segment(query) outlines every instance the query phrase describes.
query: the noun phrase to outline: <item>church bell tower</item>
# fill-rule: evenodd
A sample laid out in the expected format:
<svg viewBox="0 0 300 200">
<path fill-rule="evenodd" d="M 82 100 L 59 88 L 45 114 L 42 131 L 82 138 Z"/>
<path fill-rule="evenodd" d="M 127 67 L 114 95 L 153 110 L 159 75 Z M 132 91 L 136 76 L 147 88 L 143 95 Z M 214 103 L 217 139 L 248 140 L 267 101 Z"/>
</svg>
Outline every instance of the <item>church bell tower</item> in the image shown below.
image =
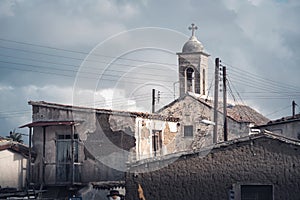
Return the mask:
<svg viewBox="0 0 300 200">
<path fill-rule="evenodd" d="M 192 35 L 189 39 L 184 45 L 181 52 L 177 53 L 178 57 L 179 75 L 179 87 L 180 97 L 188 93 L 193 93 L 203 95 L 207 95 L 207 80 L 208 64 L 208 60 L 209 54 L 204 52 L 204 48 L 202 44 L 198 40 L 195 35 L 195 31 L 197 30 L 197 26 L 192 24 L 188 29 L 192 31 Z"/>
</svg>

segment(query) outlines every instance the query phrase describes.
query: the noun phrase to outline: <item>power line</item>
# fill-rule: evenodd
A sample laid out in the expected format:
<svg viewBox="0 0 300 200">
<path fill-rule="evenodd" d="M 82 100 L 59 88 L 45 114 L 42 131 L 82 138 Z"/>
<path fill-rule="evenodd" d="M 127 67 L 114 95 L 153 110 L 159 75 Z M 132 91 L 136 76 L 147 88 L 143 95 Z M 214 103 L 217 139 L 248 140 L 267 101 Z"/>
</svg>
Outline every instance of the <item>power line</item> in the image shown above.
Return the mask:
<svg viewBox="0 0 300 200">
<path fill-rule="evenodd" d="M 280 109 L 270 113 L 266 114 L 266 116 L 270 116 L 284 110 L 287 110 L 285 109 L 292 107 L 290 105 L 288 106 L 284 106 L 286 107 L 280 108 Z"/>
<path fill-rule="evenodd" d="M 229 69 L 237 76 L 233 76 L 235 80 L 240 82 L 240 84 L 261 90 L 274 93 L 281 93 L 282 89 L 294 90 L 298 90 L 300 89 L 292 85 L 277 82 L 242 69 L 233 66 L 224 62 L 222 62 L 234 69 Z M 13 43 L 21 45 L 31 46 L 46 49 L 65 52 L 86 56 L 89 52 L 80 51 L 58 48 L 49 46 L 11 40 L 0 38 L 0 40 L 4 42 Z M 0 48 L 26 52 L 27 53 L 31 53 L 49 56 L 57 58 L 62 58 L 75 60 L 79 61 L 83 61 L 84 58 L 73 57 L 47 53 L 38 51 L 27 50 L 23 49 L 4 46 L 0 46 Z M 123 58 L 113 56 L 93 54 L 91 55 L 95 57 L 109 58 L 139 62 L 156 64 L 165 65 L 175 66 L 174 64 L 159 62 L 144 60 L 137 59 Z M 27 71 L 48 74 L 68 77 L 75 78 L 67 74 L 60 74 L 53 72 L 45 72 L 34 70 L 30 70 L 26 69 L 26 70 L 12 67 L 8 69 L 13 69 L 23 71 Z M 120 65 L 133 66 L 128 64 L 120 63 L 110 63 L 104 62 L 105 64 Z M 58 64 L 58 63 L 47 61 L 43 61 L 46 63 L 51 64 Z M 120 70 L 114 70 L 110 69 L 106 71 L 125 72 Z M 28 60 L 42 62 L 35 59 L 25 58 Z M 117 81 L 112 79 L 104 79 L 102 80 Z M 80 78 L 92 78 L 90 77 L 80 76 Z M 65 63 L 63 64 L 67 66 L 72 66 L 69 64 Z M 248 75 L 241 78 L 241 74 Z M 53 69 L 47 68 L 50 70 L 57 70 L 59 69 Z M 115 75 L 108 74 L 107 76 L 113 76 Z M 99 61 L 93 60 L 96 62 L 102 62 L 104 61 Z M 89 59 L 86 61 L 94 61 Z M 88 72 L 81 72 L 84 73 L 90 73 Z M 12 55 L 7 57 L 13 57 Z M 157 81 L 153 79 L 149 80 Z M 292 92 L 287 94 L 293 94 Z M 4 68 L 9 68 L 7 67 L 1 67 Z M 162 79 L 158 81 L 163 81 Z M 138 84 L 138 82 L 133 82 Z M 246 73 L 239 73 L 244 72 Z"/>
<path fill-rule="evenodd" d="M 12 40 L 11 40 L 0 38 L 0 40 L 4 41 L 9 42 L 26 45 L 38 47 L 45 48 L 53 50 L 57 50 L 71 53 L 75 53 L 80 54 L 85 56 L 89 54 L 91 52 L 78 51 L 66 49 L 54 47 L 49 46 L 45 45 L 41 45 L 37 44 L 23 42 Z M 145 63 L 158 64 L 169 65 L 174 66 L 174 64 L 158 62 L 145 60 L 138 59 L 124 58 L 118 57 L 118 59 L 130 61 L 140 62 Z M 117 57 L 113 56 L 106 55 L 100 54 L 91 54 L 92 56 L 101 57 L 111 58 L 115 59 Z M 7 48 L 10 49 L 23 51 L 25 50 L 14 48 Z M 30 52 L 33 53 L 38 53 L 40 52 L 32 51 Z M 5 48 L 6 47 L 0 46 L 1 48 Z M 67 56 L 66 58 L 68 58 Z"/>
<path fill-rule="evenodd" d="M 233 84 L 232 86 L 235 90 L 238 96 L 241 101 L 242 105 L 246 105 L 243 100 L 236 88 L 235 88 Z M 247 118 L 248 116 L 248 120 L 255 119 L 255 117 L 251 118 L 248 114 L 243 108 L 242 111 L 244 113 Z M 227 82 L 231 92 L 232 92 L 231 85 L 228 75 L 227 78 Z M 239 114 L 240 112 L 238 108 Z M 252 115 L 251 111 L 250 114 Z"/>
<path fill-rule="evenodd" d="M 276 87 L 274 91 L 274 87 L 273 89 L 265 87 L 262 87 L 258 85 L 249 83 L 248 82 L 244 80 L 244 82 L 242 79 L 238 79 L 234 78 L 236 79 L 231 81 L 234 82 L 241 84 L 242 85 L 243 85 L 253 88 L 255 88 L 259 90 L 265 91 L 264 93 L 268 92 L 267 93 L 271 92 L 272 93 L 276 93 L 280 95 L 284 95 L 288 92 L 285 92 L 285 94 L 283 94 L 279 91 L 276 91 Z M 290 93 L 290 94 L 294 92 L 292 91 L 288 93 Z"/>
<path fill-rule="evenodd" d="M 252 73 L 248 71 L 241 69 L 237 67 L 234 67 L 233 65 L 226 63 L 222 61 L 222 62 L 228 66 L 232 67 L 233 68 L 235 68 L 230 70 L 232 70 L 237 69 L 236 70 L 244 72 L 246 72 L 244 73 L 248 75 L 246 76 L 251 76 L 258 80 L 262 80 L 270 83 L 279 85 L 280 87 L 285 86 L 299 90 L 299 88 L 294 86 L 295 85 L 292 85 L 284 83 L 280 83 L 275 81 L 259 75 L 257 74 Z"/>
<path fill-rule="evenodd" d="M 60 65 L 71 67 L 77 69 L 80 67 L 75 65 L 65 63 L 61 63 L 49 61 L 40 60 L 36 59 L 27 58 L 14 56 L 0 54 L 0 56 L 7 57 L 11 58 L 20 59 L 31 61 L 44 63 L 58 65 L 62 66 Z M 140 66 L 126 64 L 116 63 L 103 62 L 99 61 L 101 63 L 113 65 L 119 65 L 132 67 L 137 68 Z M 110 69 L 106 69 L 105 72 L 109 71 L 116 72 L 128 72 L 128 70 L 119 70 L 108 68 Z M 153 75 L 153 73 L 149 73 L 139 72 L 139 74 L 141 74 L 153 76 L 157 77 L 157 75 Z M 99 70 L 102 68 L 96 67 L 88 67 L 88 69 L 92 69 Z M 165 69 L 157 68 L 150 68 L 153 69 L 161 71 L 165 71 Z M 83 73 L 91 73 L 93 72 L 84 72 L 83 70 Z M 46 68 L 52 69 L 52 68 L 52 67 L 48 67 Z M 1 62 L 9 62 L 7 61 L 0 61 Z M 61 68 L 60 68 L 57 70 L 61 70 Z M 166 75 L 166 76 L 171 77 L 171 76 Z M 58 69 L 57 68 L 53 68 L 54 69 Z M 148 65 L 147 68 L 149 68 Z M 77 70 L 76 72 L 78 72 Z M 94 74 L 94 72 L 92 73 Z M 23 66 L 23 63 L 22 64 Z"/>
<path fill-rule="evenodd" d="M 12 64 L 16 65 L 27 66 L 37 68 L 42 68 L 46 69 L 62 71 L 69 72 L 77 73 L 77 71 L 68 69 L 55 68 L 51 67 L 51 68 L 39 65 L 26 64 L 22 63 L 10 62 L 2 61 L 0 60 L 1 63 Z M 100 74 L 100 77 L 106 76 L 111 77 L 124 78 L 124 77 L 128 78 L 132 78 L 142 80 L 148 80 L 155 81 L 168 82 L 172 83 L 175 81 L 171 81 L 159 79 L 139 78 L 139 77 L 122 76 L 116 75 L 104 74 Z M 96 72 L 80 72 L 82 73 L 92 75 L 98 75 L 94 73 Z M 10 67 L 1 66 L 1 67 L 8 68 Z M 160 76 L 155 76 L 158 77 Z M 88 78 L 90 78 L 89 76 Z"/>
<path fill-rule="evenodd" d="M 77 51 L 66 49 L 59 48 L 36 44 L 29 43 L 12 40 L 11 40 L 0 38 L 1 42 L 2 41 L 19 44 L 33 46 L 37 47 L 50 49 L 55 50 L 80 54 L 82 55 L 83 54 L 85 55 L 89 53 L 90 52 Z M 263 81 L 265 83 L 271 82 L 272 84 L 276 84 L 280 87 L 284 87 L 282 83 L 278 83 L 272 80 L 270 80 L 264 77 L 263 78 L 259 78 L 259 76 L 250 72 L 246 71 L 225 63 L 227 65 L 237 69 L 240 71 L 243 71 L 247 73 L 247 76 L 251 76 L 255 78 L 257 80 L 262 79 L 259 81 Z M 33 53 L 37 53 L 46 55 L 51 56 L 58 56 L 64 58 L 80 60 L 82 61 L 84 59 L 80 59 L 72 57 L 56 55 L 38 52 L 34 51 L 30 51 L 21 49 L 6 47 L 0 46 L 0 47 L 5 48 L 16 50 L 27 51 Z M 118 59 L 128 60 L 133 61 L 144 62 L 157 64 L 161 64 L 174 66 L 174 64 L 158 62 L 149 61 L 145 60 L 134 59 L 122 58 L 117 58 Z M 101 55 L 97 55 L 95 56 L 107 57 L 117 59 L 113 56 Z M 237 71 L 233 69 L 232 69 L 230 70 Z"/>
</svg>

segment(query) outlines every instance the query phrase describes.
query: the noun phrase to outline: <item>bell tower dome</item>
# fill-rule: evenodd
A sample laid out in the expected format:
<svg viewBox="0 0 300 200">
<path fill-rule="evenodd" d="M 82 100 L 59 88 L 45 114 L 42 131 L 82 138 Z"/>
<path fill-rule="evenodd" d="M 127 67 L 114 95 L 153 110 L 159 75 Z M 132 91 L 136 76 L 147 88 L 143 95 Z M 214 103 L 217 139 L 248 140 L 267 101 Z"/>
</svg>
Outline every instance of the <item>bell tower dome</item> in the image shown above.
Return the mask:
<svg viewBox="0 0 300 200">
<path fill-rule="evenodd" d="M 207 82 L 208 60 L 209 54 L 204 52 L 204 48 L 200 41 L 199 42 L 195 35 L 195 31 L 199 28 L 193 24 L 188 29 L 192 31 L 192 35 L 187 42 L 183 45 L 182 52 L 177 53 L 178 57 L 179 77 L 179 88 L 180 96 L 182 96 L 189 92 L 202 95 L 207 95 Z"/>
</svg>

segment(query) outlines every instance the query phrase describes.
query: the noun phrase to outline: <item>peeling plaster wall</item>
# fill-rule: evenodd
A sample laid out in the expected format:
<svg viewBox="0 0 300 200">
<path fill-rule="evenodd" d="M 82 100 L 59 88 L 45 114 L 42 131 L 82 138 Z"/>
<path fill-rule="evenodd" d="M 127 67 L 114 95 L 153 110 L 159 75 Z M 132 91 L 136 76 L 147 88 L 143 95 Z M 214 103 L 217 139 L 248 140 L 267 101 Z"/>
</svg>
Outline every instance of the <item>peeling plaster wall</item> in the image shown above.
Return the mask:
<svg viewBox="0 0 300 200">
<path fill-rule="evenodd" d="M 203 119 L 213 121 L 213 109 L 203 104 L 191 97 L 187 96 L 182 100 L 180 100 L 174 104 L 166 108 L 159 113 L 163 115 L 175 117 L 180 118 L 180 125 L 178 128 L 178 134 L 176 138 L 176 150 L 179 151 L 189 150 L 206 146 L 212 143 L 212 139 L 213 125 L 206 125 L 199 122 Z M 244 136 L 249 132 L 249 128 L 248 123 L 239 123 L 235 121 L 228 117 L 228 139 L 238 138 Z M 220 112 L 218 115 L 218 141 L 223 141 L 223 116 Z M 193 125 L 193 137 L 184 137 L 184 126 Z"/>
<path fill-rule="evenodd" d="M 111 180 L 124 180 L 124 172 L 116 169 L 119 167 L 124 167 L 128 159 L 128 155 L 122 153 L 125 152 L 125 153 L 135 146 L 134 132 L 135 130 L 135 121 L 133 117 L 126 117 L 113 116 L 109 114 L 98 113 L 86 111 L 81 111 L 39 106 L 33 105 L 33 122 L 40 121 L 69 121 L 67 120 L 83 121 L 79 125 L 75 127 L 75 134 L 78 134 L 79 138 L 78 151 L 78 161 L 80 164 L 80 181 L 86 183 L 94 181 Z M 44 162 L 46 163 L 45 170 L 45 184 L 57 184 L 56 176 L 57 140 L 57 135 L 61 134 L 66 135 L 71 134 L 71 126 L 46 126 L 45 151 L 45 157 Z M 36 183 L 43 183 L 43 127 L 35 127 L 33 130 L 33 148 L 38 153 L 33 168 L 33 177 Z M 123 159 L 119 160 L 110 159 L 108 164 L 104 162 L 107 161 L 106 157 L 109 157 L 111 153 L 115 153 L 117 158 Z M 110 166 L 115 164 L 120 165 L 120 162 L 122 166 Z"/>
<path fill-rule="evenodd" d="M 170 122 L 159 120 L 146 119 L 138 117 L 136 120 L 136 127 L 135 137 L 137 141 L 136 144 L 136 155 L 135 160 L 147 159 L 156 156 L 162 156 L 168 154 L 174 153 L 176 151 L 175 146 L 175 139 L 178 133 L 177 122 Z M 160 134 L 156 132 L 161 132 L 159 137 L 161 146 L 157 152 L 154 152 L 153 145 L 154 142 L 153 139 L 154 134 Z"/>
</svg>

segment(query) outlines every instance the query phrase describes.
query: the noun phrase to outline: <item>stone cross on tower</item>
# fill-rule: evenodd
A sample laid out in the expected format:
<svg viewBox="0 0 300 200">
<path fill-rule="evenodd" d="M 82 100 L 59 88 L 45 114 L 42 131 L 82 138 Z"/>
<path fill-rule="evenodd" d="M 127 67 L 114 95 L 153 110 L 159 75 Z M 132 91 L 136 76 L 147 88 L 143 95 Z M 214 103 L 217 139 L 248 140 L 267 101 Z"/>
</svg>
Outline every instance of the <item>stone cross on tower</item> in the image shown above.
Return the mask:
<svg viewBox="0 0 300 200">
<path fill-rule="evenodd" d="M 198 28 L 198 27 L 194 25 L 196 24 L 192 23 L 190 27 L 187 28 L 190 30 L 192 30 L 192 37 L 195 36 L 195 30 L 199 29 Z"/>
</svg>

